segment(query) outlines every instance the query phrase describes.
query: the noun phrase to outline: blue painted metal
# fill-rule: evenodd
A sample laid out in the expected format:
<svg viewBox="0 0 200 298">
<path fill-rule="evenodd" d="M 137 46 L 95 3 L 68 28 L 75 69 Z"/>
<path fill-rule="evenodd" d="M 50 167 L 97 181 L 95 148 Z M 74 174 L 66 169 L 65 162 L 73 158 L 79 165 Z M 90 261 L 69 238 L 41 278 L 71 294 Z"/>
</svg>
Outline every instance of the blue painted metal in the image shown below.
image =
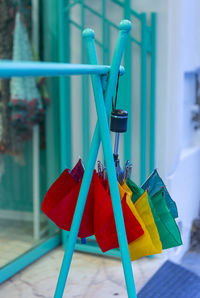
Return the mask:
<svg viewBox="0 0 200 298">
<path fill-rule="evenodd" d="M 119 67 L 128 33 L 131 28 L 131 23 L 128 21 L 124 21 L 120 23 L 120 32 L 118 37 L 111 67 L 107 90 L 106 89 L 105 100 L 106 109 L 104 106 L 103 92 L 100 78 L 98 77 L 92 78 L 94 87 L 96 105 L 98 116 L 98 121 L 100 122 L 101 136 L 103 143 L 103 149 L 107 166 L 114 212 L 121 251 L 128 293 L 129 293 L 129 297 L 136 297 L 133 276 L 125 230 L 117 182 L 113 158 L 113 157 L 106 112 L 110 110 L 112 97 L 116 83 Z M 91 146 L 90 152 L 83 179 L 70 232 L 67 246 L 65 252 L 56 290 L 55 297 L 62 297 L 71 262 L 77 236 L 86 200 L 99 147 L 100 142 L 99 127 L 98 122 L 97 124 Z M 94 44 L 94 34 L 92 30 L 85 30 L 84 33 L 89 58 L 97 62 Z"/>
<path fill-rule="evenodd" d="M 67 168 L 71 168 L 72 164 L 71 160 L 72 156 L 71 127 L 71 113 L 66 111 L 71 111 L 71 107 L 70 90 L 71 92 L 70 76 L 66 77 L 61 75 L 59 78 L 59 120 L 60 128 L 59 126 L 60 144 L 60 171 L 62 172 Z M 58 54 L 59 62 L 70 62 L 70 47 L 68 46 L 70 42 L 70 34 L 68 34 L 70 30 L 69 17 L 69 11 L 67 12 L 64 11 L 64 1 L 58 1 L 56 5 L 58 8 L 57 16 L 58 28 Z M 67 232 L 63 230 L 62 235 L 63 244 L 67 236 Z M 55 13 L 54 11 L 50 17 L 53 18 Z M 56 97 L 54 95 L 53 99 Z"/>
<path fill-rule="evenodd" d="M 151 78 L 150 91 L 150 143 L 150 156 L 149 161 L 150 159 L 149 172 L 152 173 L 155 167 L 155 135 L 156 115 L 156 14 L 152 12 L 151 27 L 151 32 L 150 30 L 151 36 L 151 75 L 150 80 Z"/>
<path fill-rule="evenodd" d="M 81 244 L 86 244 L 86 238 L 81 238 Z"/>
<path fill-rule="evenodd" d="M 8 279 L 26 267 L 51 250 L 57 246 L 61 244 L 61 233 L 60 233 L 56 235 L 38 245 L 30 250 L 26 253 L 12 261 L 8 264 L 0 269 L 0 284 Z"/>
<path fill-rule="evenodd" d="M 19 77 L 28 76 L 44 76 L 48 77 L 66 75 L 86 75 L 91 74 L 104 75 L 108 74 L 110 70 L 110 66 L 99 65 L 77 64 L 60 63 L 46 62 L 17 62 L 2 60 L 0 60 L 0 78 L 9 78 L 13 76 Z M 123 75 L 124 73 L 124 67 L 120 66 L 120 74 Z"/>
<path fill-rule="evenodd" d="M 126 48 L 126 50 L 124 56 L 124 63 L 126 71 L 128 74 L 125 79 L 124 82 L 123 97 L 122 95 L 123 101 L 123 106 L 122 104 L 123 109 L 127 110 L 128 112 L 128 117 L 129 119 L 127 125 L 127 131 L 125 135 L 124 133 L 124 161 L 128 160 L 132 160 L 132 141 L 131 143 L 132 137 L 132 107 L 132 46 L 131 37 L 130 35 L 127 41 Z M 124 18 L 131 20 L 131 0 L 126 0 L 124 4 Z M 124 98 L 124 90 L 125 92 L 125 101 Z"/>
<path fill-rule="evenodd" d="M 90 236 L 92 237 L 88 237 L 87 240 L 86 244 L 82 245 L 82 239 L 77 239 L 75 249 L 84 252 L 91 253 L 96 255 L 107 256 L 116 258 L 121 259 L 120 249 L 113 249 L 108 251 L 104 253 L 101 250 L 96 241 L 96 240 L 95 236 Z"/>
<path fill-rule="evenodd" d="M 97 244 L 97 243 L 92 244 L 94 243 L 84 244 L 84 245 L 77 242 L 75 248 L 80 251 L 89 253 L 97 255 L 111 257 L 119 259 L 120 258 L 121 260 L 121 257 L 120 250 L 118 249 L 108 251 L 104 253 L 102 252 L 100 248 Z"/>
<path fill-rule="evenodd" d="M 147 126 L 147 42 L 148 34 L 147 36 L 146 25 L 146 14 L 142 14 L 141 17 L 142 21 L 141 28 L 142 34 L 141 39 L 142 37 L 141 54 L 141 71 L 140 90 L 141 94 L 140 113 L 140 183 L 144 182 L 146 178 L 147 160 L 146 151 L 147 153 L 147 142 L 146 138 Z"/>
<path fill-rule="evenodd" d="M 106 109 L 104 103 L 103 92 L 99 76 L 92 76 L 92 81 L 96 107 L 98 118 L 99 128 L 101 136 L 105 161 L 107 170 L 109 185 L 111 196 L 117 232 L 121 255 L 125 278 L 128 295 L 130 297 L 136 297 L 136 293 L 133 276 L 128 246 L 125 228 L 123 216 L 122 212 L 121 203 L 118 186 L 114 161 L 113 157 L 112 146 L 110 138 L 110 134 L 108 125 Z M 97 61 L 94 44 L 89 38 L 87 43 L 88 55 L 91 62 Z M 122 22 L 121 27 L 123 26 L 127 28 L 128 23 Z M 129 24 L 130 27 L 130 21 Z"/>
<path fill-rule="evenodd" d="M 89 131 L 90 125 L 90 118 L 89 105 L 90 101 L 89 82 L 89 77 L 87 76 L 82 76 L 81 79 L 81 88 L 82 90 L 81 95 L 82 107 L 81 105 L 82 115 L 82 156 L 83 164 L 85 164 L 87 160 L 89 154 L 90 140 L 90 129 Z M 83 6 L 81 6 L 81 20 L 82 26 L 80 31 L 81 37 L 82 39 L 82 31 L 84 30 L 85 16 L 85 11 Z M 81 48 L 81 61 L 83 64 L 86 63 L 85 47 L 83 42 Z M 84 0 L 82 0 L 83 2 L 84 4 Z"/>
<path fill-rule="evenodd" d="M 59 106 L 60 108 L 59 112 L 60 128 L 60 135 L 62 136 L 60 139 L 60 157 L 61 161 L 60 164 L 61 168 L 61 172 L 68 167 L 71 168 L 71 155 L 72 157 L 71 150 L 71 113 L 65 112 L 71 110 L 70 93 L 70 77 L 60 76 L 59 79 Z M 69 62 L 69 48 L 71 48 L 66 45 L 69 43 L 69 34 L 67 34 L 67 28 L 69 31 L 69 23 L 64 24 L 67 19 L 67 15 L 64 10 L 64 1 L 58 1 L 58 16 L 59 14 L 58 23 L 59 28 L 58 33 L 58 40 L 59 46 L 58 48 L 59 62 Z"/>
</svg>

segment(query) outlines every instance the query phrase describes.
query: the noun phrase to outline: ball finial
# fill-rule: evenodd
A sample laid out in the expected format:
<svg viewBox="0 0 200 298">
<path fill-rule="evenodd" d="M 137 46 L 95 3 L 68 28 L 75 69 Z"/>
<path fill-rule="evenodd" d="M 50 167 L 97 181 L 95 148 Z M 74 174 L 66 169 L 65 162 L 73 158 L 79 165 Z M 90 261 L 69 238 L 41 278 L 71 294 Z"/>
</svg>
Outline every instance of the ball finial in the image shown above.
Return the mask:
<svg viewBox="0 0 200 298">
<path fill-rule="evenodd" d="M 90 29 L 91 28 L 88 28 L 84 29 L 84 30 L 82 34 L 84 39 L 85 38 L 90 38 L 94 39 L 95 38 L 95 34 L 94 30 Z"/>
<path fill-rule="evenodd" d="M 119 25 L 119 29 L 122 30 L 130 31 L 132 27 L 132 25 L 131 21 L 124 19 L 126 20 L 122 20 Z"/>
</svg>

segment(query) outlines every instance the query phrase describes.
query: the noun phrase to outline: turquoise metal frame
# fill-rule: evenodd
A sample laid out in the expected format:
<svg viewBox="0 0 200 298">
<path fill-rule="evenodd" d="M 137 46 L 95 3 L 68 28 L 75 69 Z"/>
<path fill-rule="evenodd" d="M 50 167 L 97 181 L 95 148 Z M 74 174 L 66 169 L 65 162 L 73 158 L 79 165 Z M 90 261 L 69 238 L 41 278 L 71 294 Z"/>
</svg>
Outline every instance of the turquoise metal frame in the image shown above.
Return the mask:
<svg viewBox="0 0 200 298">
<path fill-rule="evenodd" d="M 87 75 L 91 74 L 100 75 L 107 75 L 110 71 L 110 66 L 102 65 L 97 65 L 99 66 L 94 65 L 72 64 L 61 63 L 45 62 L 15 62 L 3 60 L 0 60 L 1 65 L 0 68 L 0 78 L 9 78 L 13 76 L 17 77 L 30 76 L 45 76 L 45 77 L 73 75 Z M 123 75 L 124 73 L 124 68 L 120 66 L 120 74 Z"/>
<path fill-rule="evenodd" d="M 54 76 L 79 75 L 97 74 L 95 75 L 107 75 L 110 71 L 110 67 L 108 66 L 84 65 L 59 63 L 33 62 L 16 62 L 10 61 L 0 60 L 0 78 L 9 78 L 13 76 L 47 76 L 45 77 Z M 60 244 L 61 244 L 61 232 L 51 237 L 40 244 L 39 244 L 28 251 L 0 269 L 0 283 L 11 277 L 18 272 Z M 120 66 L 120 74 L 123 75 L 124 73 L 124 68 Z"/>
<path fill-rule="evenodd" d="M 80 75 L 95 74 L 101 76 L 108 76 L 109 73 L 111 73 L 111 68 L 108 66 L 83 65 L 60 63 L 33 62 L 22 62 L 4 61 L 0 60 L 0 78 L 9 78 L 13 76 L 50 76 L 73 75 Z M 54 236 L 35 247 L 23 255 L 16 259 L 0 270 L 1 275 L 0 279 L 0 283 L 4 281 L 27 266 L 52 249 L 57 246 L 61 243 L 61 239 L 60 234 Z M 125 68 L 121 67 L 116 70 L 120 69 L 120 74 L 123 75 L 124 73 L 124 69 Z M 116 250 L 116 255 L 120 254 Z M 112 93 L 112 90 L 108 91 Z"/>
<path fill-rule="evenodd" d="M 127 289 L 128 297 L 136 297 L 136 293 L 128 246 L 124 223 L 122 211 L 115 168 L 109 130 L 108 124 L 107 113 L 110 109 L 112 97 L 114 90 L 125 44 L 131 27 L 130 21 L 125 20 L 120 23 L 119 28 L 120 30 L 111 67 L 107 87 L 105 93 L 105 103 L 104 100 L 102 82 L 100 76 L 92 76 L 93 89 L 98 119 L 89 154 L 88 161 L 86 166 L 80 191 L 70 231 L 67 245 L 64 256 L 56 289 L 55 296 L 57 298 L 62 297 L 69 271 L 73 253 L 75 246 L 81 221 L 92 176 L 100 144 L 100 140 L 102 140 L 104 157 L 106 164 L 111 195 L 114 214 L 122 261 Z M 83 34 L 86 44 L 89 60 L 93 63 L 98 64 L 94 42 L 94 32 L 90 29 L 85 29 Z"/>
</svg>

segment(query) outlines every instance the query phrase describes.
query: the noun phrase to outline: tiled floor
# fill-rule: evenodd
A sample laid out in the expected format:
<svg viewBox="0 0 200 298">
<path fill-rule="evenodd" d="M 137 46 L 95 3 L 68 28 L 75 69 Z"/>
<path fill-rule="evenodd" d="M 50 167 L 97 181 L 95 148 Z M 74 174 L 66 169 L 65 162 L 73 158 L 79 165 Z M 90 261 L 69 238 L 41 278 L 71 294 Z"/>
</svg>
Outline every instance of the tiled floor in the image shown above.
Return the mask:
<svg viewBox="0 0 200 298">
<path fill-rule="evenodd" d="M 14 259 L 28 250 L 38 242 L 33 239 L 32 222 L 27 222 L 16 220 L 18 221 L 10 220 L 0 219 L 0 267 L 4 265 L 10 261 Z"/>
<path fill-rule="evenodd" d="M 48 231 L 44 233 L 42 238 L 39 240 L 35 240 L 33 237 L 33 225 L 32 221 L 26 221 L 12 220 L 0 219 L 0 268 L 17 257 L 23 254 L 36 245 L 40 242 L 44 240 L 44 237 L 48 236 Z M 41 224 L 41 230 L 45 228 L 46 224 L 45 222 Z"/>
<path fill-rule="evenodd" d="M 64 296 L 70 298 L 76 297 L 93 298 L 98 298 L 121 297 L 119 298 L 127 297 L 121 262 L 118 260 L 108 258 L 98 257 L 92 255 L 80 253 L 75 253 L 73 259 L 67 285 Z M 64 253 L 62 248 L 57 248 L 6 282 L 0 286 L 0 298 L 24 298 L 41 297 L 48 298 L 53 297 L 55 288 L 62 259 Z M 162 254 L 153 258 L 144 258 L 132 263 L 137 292 L 162 264 L 166 260 Z"/>
</svg>

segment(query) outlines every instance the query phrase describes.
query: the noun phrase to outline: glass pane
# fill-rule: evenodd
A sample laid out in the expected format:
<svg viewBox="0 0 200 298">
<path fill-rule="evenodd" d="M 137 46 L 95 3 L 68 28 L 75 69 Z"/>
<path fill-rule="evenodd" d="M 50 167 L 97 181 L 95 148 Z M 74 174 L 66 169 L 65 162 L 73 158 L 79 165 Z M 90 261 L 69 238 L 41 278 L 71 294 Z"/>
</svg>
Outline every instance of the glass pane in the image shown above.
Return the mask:
<svg viewBox="0 0 200 298">
<path fill-rule="evenodd" d="M 53 167 L 54 159 L 47 158 L 48 152 L 47 139 L 48 129 L 48 121 L 47 117 L 51 104 L 48 99 L 48 93 L 42 78 L 13 78 L 10 80 L 0 80 L 0 267 L 4 266 L 8 263 L 57 232 L 58 228 L 52 223 L 51 224 L 47 218 L 40 210 L 41 204 L 49 185 L 49 181 L 47 175 L 50 167 Z M 39 53 L 39 34 L 38 25 L 39 21 L 34 17 L 39 15 L 33 10 L 35 9 L 30 0 L 15 1 L 0 1 L 0 59 L 25 60 L 36 60 Z"/>
</svg>

